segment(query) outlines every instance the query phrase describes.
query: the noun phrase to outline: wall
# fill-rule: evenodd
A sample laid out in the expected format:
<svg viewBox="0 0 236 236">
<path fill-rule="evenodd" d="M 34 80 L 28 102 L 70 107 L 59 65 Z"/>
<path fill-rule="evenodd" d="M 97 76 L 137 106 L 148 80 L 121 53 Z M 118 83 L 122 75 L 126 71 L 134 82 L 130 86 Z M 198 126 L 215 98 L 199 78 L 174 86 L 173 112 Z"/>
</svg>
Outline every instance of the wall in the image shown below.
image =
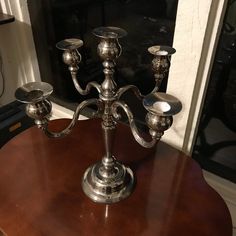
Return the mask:
<svg viewBox="0 0 236 236">
<path fill-rule="evenodd" d="M 5 94 L 0 99 L 0 105 L 6 104 L 14 100 L 14 92 L 16 88 L 27 82 L 40 80 L 39 69 L 38 69 L 36 53 L 35 51 L 32 34 L 29 17 L 27 5 L 27 1 L 23 0 L 8 0 L 10 1 L 1 0 L 0 5 L 3 13 L 7 13 L 15 16 L 15 21 L 12 23 L 4 25 L 0 25 L 0 57 L 2 58 L 4 75 L 6 84 Z"/>
<path fill-rule="evenodd" d="M 173 45 L 177 50 L 176 54 L 172 57 L 172 65 L 171 65 L 167 91 L 180 99 L 183 103 L 183 107 L 182 112 L 175 117 L 174 125 L 173 126 L 164 137 L 164 140 L 169 143 L 178 148 L 180 148 L 186 153 L 191 153 L 197 129 L 196 129 L 201 111 L 202 103 L 204 100 L 205 91 L 208 81 L 211 68 L 212 60 L 214 58 L 215 50 L 222 23 L 226 5 L 226 1 L 218 0 L 206 0 L 190 1 L 184 0 L 179 2 L 177 14 L 176 25 Z"/>
</svg>

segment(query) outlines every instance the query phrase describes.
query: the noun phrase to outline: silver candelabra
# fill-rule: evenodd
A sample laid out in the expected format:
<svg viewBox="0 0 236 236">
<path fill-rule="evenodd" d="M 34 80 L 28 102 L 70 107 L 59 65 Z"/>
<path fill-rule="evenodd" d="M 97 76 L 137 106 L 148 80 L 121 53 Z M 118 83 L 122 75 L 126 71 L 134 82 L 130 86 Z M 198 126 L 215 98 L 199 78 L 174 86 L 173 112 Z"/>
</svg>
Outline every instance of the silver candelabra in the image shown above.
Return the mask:
<svg viewBox="0 0 236 236">
<path fill-rule="evenodd" d="M 121 55 L 122 49 L 118 40 L 122 37 L 126 35 L 126 31 L 120 28 L 114 27 L 101 27 L 94 29 L 93 34 L 101 39 L 97 49 L 98 54 L 102 60 L 104 76 L 104 81 L 100 84 L 94 81 L 88 83 L 85 89 L 82 89 L 77 80 L 78 65 L 81 60 L 81 56 L 78 50 L 84 43 L 79 39 L 66 39 L 56 44 L 57 48 L 63 50 L 63 60 L 68 66 L 76 90 L 82 95 L 86 95 L 90 92 L 91 88 L 95 88 L 99 94 L 99 98 L 90 99 L 83 101 L 77 106 L 70 124 L 66 128 L 59 132 L 51 132 L 48 127 L 49 120 L 52 108 L 51 102 L 47 99 L 53 90 L 52 85 L 42 82 L 35 82 L 29 83 L 17 89 L 15 93 L 16 99 L 26 104 L 26 111 L 27 115 L 34 119 L 37 126 L 43 130 L 47 136 L 54 138 L 62 137 L 69 134 L 76 123 L 82 110 L 89 105 L 96 105 L 97 109 L 93 116 L 100 115 L 102 118 L 102 128 L 104 137 L 105 149 L 105 153 L 101 161 L 88 168 L 83 175 L 82 186 L 84 193 L 95 202 L 106 203 L 112 203 L 117 202 L 129 196 L 133 190 L 134 186 L 134 175 L 131 169 L 118 161 L 112 154 L 112 146 L 117 122 L 121 117 L 120 109 L 127 115 L 131 131 L 136 141 L 142 146 L 146 148 L 150 148 L 154 146 L 164 133 L 172 124 L 172 116 L 179 112 L 182 106 L 180 101 L 174 97 L 165 93 L 158 92 L 161 82 L 168 74 L 170 63 L 170 57 L 176 50 L 167 46 L 153 46 L 147 49 L 154 57 L 152 64 L 156 84 L 152 92 L 146 96 L 142 95 L 136 86 L 130 85 L 118 88 L 113 78 L 115 65 L 115 60 Z M 149 133 L 151 137 L 150 141 L 146 141 L 140 134 L 129 106 L 119 98 L 129 90 L 133 91 L 142 102 L 144 107 L 147 111 L 146 118 L 146 123 L 149 129 Z"/>
</svg>

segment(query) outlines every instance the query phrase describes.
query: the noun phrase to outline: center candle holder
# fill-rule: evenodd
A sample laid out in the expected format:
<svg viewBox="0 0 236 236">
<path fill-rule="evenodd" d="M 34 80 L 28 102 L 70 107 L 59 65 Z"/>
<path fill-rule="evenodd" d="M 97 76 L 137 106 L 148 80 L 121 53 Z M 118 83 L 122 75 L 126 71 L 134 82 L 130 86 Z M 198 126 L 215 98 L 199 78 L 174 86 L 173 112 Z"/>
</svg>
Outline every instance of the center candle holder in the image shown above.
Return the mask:
<svg viewBox="0 0 236 236">
<path fill-rule="evenodd" d="M 69 134 L 78 120 L 80 114 L 83 109 L 90 105 L 96 105 L 97 111 L 91 117 L 101 116 L 102 120 L 102 126 L 105 148 L 105 153 L 101 160 L 88 168 L 83 175 L 82 184 L 82 188 L 85 194 L 91 199 L 96 202 L 103 203 L 114 203 L 126 198 L 132 193 L 135 183 L 135 179 L 133 171 L 128 167 L 124 165 L 115 158 L 112 153 L 112 149 L 117 121 L 121 119 L 120 109 L 126 114 L 133 137 L 140 145 L 146 148 L 151 148 L 158 142 L 164 133 L 172 124 L 173 119 L 172 116 L 178 113 L 182 107 L 181 103 L 177 98 L 165 93 L 158 92 L 161 82 L 168 74 L 170 63 L 170 57 L 176 50 L 167 46 L 152 46 L 148 50 L 154 57 L 152 64 L 156 84 L 152 92 L 144 97 L 135 85 L 129 85 L 118 88 L 113 78 L 116 64 L 115 61 L 121 55 L 122 49 L 119 43 L 119 38 L 123 37 L 127 34 L 125 30 L 115 27 L 100 27 L 93 30 L 93 34 L 101 40 L 97 48 L 97 52 L 102 61 L 103 66 L 104 78 L 103 82 L 99 84 L 95 81 L 89 82 L 84 90 L 82 89 L 77 79 L 78 66 L 81 60 L 81 56 L 78 50 L 84 45 L 81 39 L 66 39 L 56 44 L 57 48 L 64 51 L 62 57 L 64 62 L 68 67 L 76 90 L 82 95 L 86 95 L 90 92 L 91 88 L 95 88 L 99 94 L 99 98 L 90 99 L 83 101 L 77 106 L 70 124 L 66 128 L 59 132 L 51 132 L 48 127 L 52 106 L 48 98 L 53 90 L 52 86 L 43 82 L 34 82 L 26 84 L 16 90 L 15 95 L 17 100 L 27 104 L 26 109 L 27 115 L 34 119 L 37 126 L 43 130 L 47 136 L 54 138 L 62 137 Z M 149 129 L 149 133 L 151 137 L 151 141 L 146 141 L 141 135 L 137 127 L 132 113 L 128 105 L 119 98 L 130 89 L 142 102 L 144 107 L 147 111 L 146 118 L 146 123 Z"/>
</svg>

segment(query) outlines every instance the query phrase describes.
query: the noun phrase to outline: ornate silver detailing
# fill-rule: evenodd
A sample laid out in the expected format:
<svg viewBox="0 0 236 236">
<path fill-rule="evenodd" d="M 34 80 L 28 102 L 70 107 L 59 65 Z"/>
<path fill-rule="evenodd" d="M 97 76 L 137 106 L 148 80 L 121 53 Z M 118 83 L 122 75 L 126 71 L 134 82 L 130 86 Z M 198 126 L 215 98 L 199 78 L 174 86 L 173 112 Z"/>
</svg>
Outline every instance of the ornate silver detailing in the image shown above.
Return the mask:
<svg viewBox="0 0 236 236">
<path fill-rule="evenodd" d="M 16 99 L 21 102 L 26 103 L 26 114 L 30 117 L 34 119 L 36 124 L 40 126 L 47 123 L 51 113 L 52 107 L 51 102 L 47 99 L 53 91 L 53 89 L 51 85 L 44 82 L 32 82 L 27 84 L 26 84 L 16 90 L 15 95 Z"/>
<path fill-rule="evenodd" d="M 98 27 L 92 33 L 100 39 L 97 49 L 98 54 L 103 62 L 104 81 L 100 84 L 94 81 L 87 84 L 84 90 L 80 87 L 77 77 L 81 56 L 78 50 L 84 43 L 78 39 L 67 39 L 62 41 L 57 44 L 57 48 L 64 51 L 62 57 L 64 62 L 68 67 L 75 87 L 81 95 L 85 95 L 89 93 L 92 87 L 96 89 L 99 95 L 99 99 L 92 99 L 86 100 L 80 103 L 75 110 L 74 115 L 68 127 L 57 133 L 51 132 L 48 128 L 49 118 L 51 111 L 51 104 L 47 97 L 52 93 L 52 87 L 46 83 L 38 82 L 27 84 L 16 90 L 16 97 L 19 101 L 27 103 L 26 111 L 29 116 L 35 119 L 35 123 L 44 131 L 47 136 L 54 138 L 62 137 L 69 134 L 78 120 L 79 116 L 84 108 L 92 104 L 97 106 L 97 110 L 93 116 L 101 115 L 102 119 L 102 126 L 105 148 L 105 153 L 101 161 L 88 168 L 85 172 L 82 181 L 82 187 L 85 194 L 91 199 L 96 202 L 105 203 L 112 203 L 117 202 L 129 196 L 132 192 L 134 188 L 135 178 L 132 170 L 121 163 L 112 155 L 112 149 L 116 126 L 121 116 L 120 109 L 124 112 L 128 118 L 131 131 L 136 141 L 145 148 L 153 147 L 163 134 L 171 125 L 173 120 L 172 116 L 179 112 L 182 106 L 178 99 L 168 94 L 156 92 L 159 88 L 161 81 L 167 76 L 170 64 L 170 57 L 176 50 L 166 46 L 153 46 L 148 49 L 150 53 L 154 55 L 153 63 L 154 76 L 156 80 L 156 85 L 152 93 L 146 96 L 142 95 L 136 86 L 132 85 L 128 85 L 118 89 L 113 77 L 117 58 L 121 55 L 122 48 L 118 40 L 127 34 L 125 30 L 115 27 Z M 126 103 L 120 99 L 121 96 L 130 89 L 138 98 L 143 100 L 143 105 L 147 111 L 146 120 L 150 135 L 150 141 L 146 141 L 137 128 L 132 112 Z"/>
<path fill-rule="evenodd" d="M 83 190 L 87 196 L 96 202 L 109 204 L 110 203 L 114 203 L 126 198 L 130 195 L 133 190 L 135 182 L 134 183 L 135 179 L 132 171 L 129 167 L 125 167 L 125 166 L 116 161 L 115 161 L 113 165 L 112 169 L 115 170 L 109 178 L 103 172 L 104 167 L 102 163 L 98 163 L 93 166 L 88 168 L 85 173 L 82 180 L 82 186 Z M 106 181 L 103 180 L 106 179 Z"/>
<path fill-rule="evenodd" d="M 154 59 L 152 61 L 152 68 L 154 72 L 154 76 L 156 81 L 156 84 L 154 89 L 153 92 L 158 91 L 158 89 L 159 89 L 163 79 L 167 78 L 169 70 L 170 64 L 170 57 L 177 51 L 173 48 L 168 46 L 161 46 L 157 45 L 148 48 L 149 53 L 151 53 L 154 57 Z"/>
</svg>

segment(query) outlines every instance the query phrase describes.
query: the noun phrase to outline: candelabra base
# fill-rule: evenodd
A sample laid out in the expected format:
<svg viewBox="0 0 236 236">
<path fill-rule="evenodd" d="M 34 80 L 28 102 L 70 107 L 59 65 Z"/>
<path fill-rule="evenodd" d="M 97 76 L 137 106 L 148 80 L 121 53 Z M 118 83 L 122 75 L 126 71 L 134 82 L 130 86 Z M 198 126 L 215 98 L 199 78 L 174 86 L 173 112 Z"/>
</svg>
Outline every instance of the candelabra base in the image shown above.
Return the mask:
<svg viewBox="0 0 236 236">
<path fill-rule="evenodd" d="M 128 197 L 132 192 L 134 187 L 135 181 L 134 175 L 131 169 L 116 161 L 115 163 L 113 175 L 105 178 L 102 174 L 102 169 L 103 167 L 101 162 L 94 165 L 88 168 L 84 174 L 82 181 L 82 187 L 84 192 L 89 198 L 95 202 L 104 203 L 108 204 L 117 202 Z"/>
</svg>

